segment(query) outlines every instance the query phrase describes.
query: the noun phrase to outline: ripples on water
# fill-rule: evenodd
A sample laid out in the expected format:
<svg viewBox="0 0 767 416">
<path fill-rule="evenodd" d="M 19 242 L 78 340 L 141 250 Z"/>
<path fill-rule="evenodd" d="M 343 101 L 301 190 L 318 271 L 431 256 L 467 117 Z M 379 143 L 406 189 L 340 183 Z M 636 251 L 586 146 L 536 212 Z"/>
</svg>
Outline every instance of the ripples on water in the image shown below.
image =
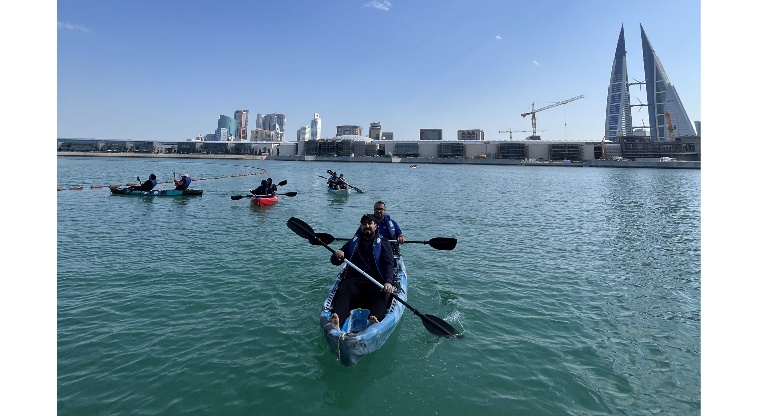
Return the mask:
<svg viewBox="0 0 767 416">
<path fill-rule="evenodd" d="M 121 183 L 154 172 L 162 179 L 184 171 L 197 178 L 219 176 L 223 179 L 193 182 L 206 193 L 200 198 L 174 199 L 109 196 L 108 189 L 58 192 L 58 412 L 62 415 L 103 414 L 458 414 L 480 411 L 484 414 L 700 414 L 700 171 L 452 165 L 421 165 L 416 169 L 390 164 L 87 158 L 58 158 L 59 186 Z M 408 302 L 422 312 L 441 316 L 466 335 L 461 341 L 448 341 L 429 334 L 409 310 L 385 347 L 350 368 L 341 367 L 326 346 L 318 326 L 318 312 L 336 271 L 325 248 L 310 245 L 284 226 L 291 215 L 303 219 L 317 231 L 348 238 L 362 212 L 369 212 L 377 199 L 383 199 L 411 242 L 441 236 L 459 238 L 455 251 L 439 251 L 422 244 L 403 245 L 411 284 Z M 245 193 L 266 176 L 289 181 L 280 191 L 297 191 L 299 195 L 262 209 L 228 197 Z M 341 172 L 366 193 L 332 198 L 323 189 L 326 169 Z M 231 177 L 258 169 L 267 169 L 267 175 Z"/>
</svg>

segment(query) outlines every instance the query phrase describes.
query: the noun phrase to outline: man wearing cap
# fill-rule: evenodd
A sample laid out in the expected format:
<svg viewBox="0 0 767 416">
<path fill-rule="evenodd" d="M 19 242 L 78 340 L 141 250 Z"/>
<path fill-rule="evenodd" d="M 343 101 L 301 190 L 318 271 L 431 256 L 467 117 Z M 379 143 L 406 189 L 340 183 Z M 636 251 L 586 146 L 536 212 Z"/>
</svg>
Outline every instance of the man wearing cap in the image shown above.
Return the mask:
<svg viewBox="0 0 767 416">
<path fill-rule="evenodd" d="M 175 186 L 175 190 L 186 190 L 190 185 L 192 181 L 192 177 L 189 177 L 188 173 L 184 173 L 179 181 L 174 179 Z"/>
<path fill-rule="evenodd" d="M 377 222 L 372 214 L 364 214 L 360 220 L 361 235 L 357 236 L 345 243 L 343 247 L 332 254 L 330 259 L 332 264 L 339 265 L 346 259 L 383 285 L 381 289 L 353 267 L 347 267 L 345 275 L 339 285 L 333 301 L 333 311 L 330 320 L 334 326 L 340 327 L 350 314 L 351 309 L 355 308 L 362 304 L 364 308 L 370 309 L 370 315 L 369 319 L 371 324 L 380 322 L 385 316 L 389 294 L 393 293 L 393 287 L 395 264 L 391 246 L 388 240 L 382 238 L 378 233 Z"/>
</svg>

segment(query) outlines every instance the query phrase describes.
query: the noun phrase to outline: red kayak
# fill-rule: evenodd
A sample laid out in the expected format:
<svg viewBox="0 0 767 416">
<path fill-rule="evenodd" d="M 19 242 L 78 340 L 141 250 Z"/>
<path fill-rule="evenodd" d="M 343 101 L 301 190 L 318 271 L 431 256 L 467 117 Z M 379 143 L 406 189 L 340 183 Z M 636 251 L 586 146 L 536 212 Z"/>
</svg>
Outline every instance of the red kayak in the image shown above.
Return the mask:
<svg viewBox="0 0 767 416">
<path fill-rule="evenodd" d="M 278 194 L 268 196 L 264 195 L 256 195 L 251 198 L 251 204 L 258 206 L 264 206 L 271 205 L 275 204 L 278 200 Z"/>
</svg>

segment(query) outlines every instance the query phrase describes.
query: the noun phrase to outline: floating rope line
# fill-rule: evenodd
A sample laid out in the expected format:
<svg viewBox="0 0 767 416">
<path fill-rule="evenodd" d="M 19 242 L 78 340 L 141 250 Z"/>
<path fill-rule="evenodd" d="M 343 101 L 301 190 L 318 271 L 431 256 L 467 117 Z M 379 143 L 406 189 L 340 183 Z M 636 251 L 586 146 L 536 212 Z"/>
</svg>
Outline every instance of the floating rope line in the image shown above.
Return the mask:
<svg viewBox="0 0 767 416">
<path fill-rule="evenodd" d="M 258 170 L 258 172 L 251 172 L 239 174 L 235 174 L 226 176 L 218 176 L 197 178 L 193 178 L 192 181 L 216 180 L 221 179 L 260 175 L 268 173 L 266 169 L 251 166 L 239 165 L 234 166 L 241 166 Z M 120 184 L 96 184 L 86 187 L 90 189 L 101 189 L 108 186 L 110 188 L 123 186 Z M 87 188 L 82 185 L 73 185 L 66 188 L 57 187 L 57 191 L 74 190 L 83 190 Z M 134 182 L 129 182 L 124 185 L 127 186 L 136 186 L 141 184 Z M 174 183 L 174 180 L 168 180 L 164 181 L 157 181 L 158 184 L 167 183 Z"/>
</svg>

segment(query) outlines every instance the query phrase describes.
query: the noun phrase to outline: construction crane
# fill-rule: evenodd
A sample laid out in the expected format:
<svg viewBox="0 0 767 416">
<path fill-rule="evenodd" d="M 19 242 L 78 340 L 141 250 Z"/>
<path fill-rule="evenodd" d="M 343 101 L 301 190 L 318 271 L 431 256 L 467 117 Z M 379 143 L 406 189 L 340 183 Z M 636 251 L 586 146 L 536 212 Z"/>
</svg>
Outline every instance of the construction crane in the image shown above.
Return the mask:
<svg viewBox="0 0 767 416">
<path fill-rule="evenodd" d="M 536 113 L 541 111 L 561 105 L 583 98 L 584 98 L 584 95 L 580 95 L 566 100 L 555 103 L 536 110 L 533 103 L 531 112 L 523 113 L 520 115 L 524 118 L 528 115 L 532 115 L 532 131 L 533 133 L 530 139 L 535 140 L 540 140 L 540 136 L 537 136 L 536 117 Z"/>
<path fill-rule="evenodd" d="M 665 116 L 667 124 L 667 126 L 669 134 L 669 140 L 674 140 L 674 131 L 675 129 L 672 122 L 670 113 L 669 112 L 665 112 Z"/>
<path fill-rule="evenodd" d="M 504 131 L 499 131 L 499 133 L 509 133 L 509 140 L 512 140 L 512 133 L 515 132 L 531 132 L 529 131 L 518 131 L 506 130 Z"/>
</svg>

